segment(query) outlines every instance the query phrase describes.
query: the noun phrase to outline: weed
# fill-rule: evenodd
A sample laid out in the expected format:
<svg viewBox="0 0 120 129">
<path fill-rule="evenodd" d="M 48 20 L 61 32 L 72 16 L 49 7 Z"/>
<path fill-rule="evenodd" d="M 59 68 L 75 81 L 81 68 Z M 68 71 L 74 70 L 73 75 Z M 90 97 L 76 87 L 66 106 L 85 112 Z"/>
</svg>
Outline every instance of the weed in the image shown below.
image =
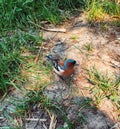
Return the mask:
<svg viewBox="0 0 120 129">
<path fill-rule="evenodd" d="M 120 20 L 115 20 L 114 22 L 113 20 L 113 25 L 117 26 L 115 27 L 120 27 Z"/>
<path fill-rule="evenodd" d="M 78 0 L 73 2 L 73 0 L 66 0 L 62 1 L 58 0 L 43 0 L 37 1 L 29 0 L 25 1 L 25 0 L 20 1 L 10 0 L 12 1 L 2 0 L 4 1 L 0 1 L 0 12 L 1 10 L 0 19 L 1 19 L 0 26 L 2 32 L 4 27 L 5 31 L 6 29 L 15 27 L 23 28 L 32 26 L 28 22 L 29 20 L 33 22 L 39 23 L 43 20 L 45 20 L 49 21 L 49 22 L 54 24 L 59 23 L 64 19 L 61 18 L 65 18 L 61 12 L 60 10 L 71 10 L 75 9 L 75 7 L 83 7 L 85 2 L 83 1 L 85 0 L 80 1 Z"/>
<path fill-rule="evenodd" d="M 59 104 L 52 103 L 50 107 L 49 106 L 49 110 L 50 110 L 56 114 L 58 115 L 56 116 L 60 116 L 58 117 L 64 120 L 65 123 L 66 121 L 66 127 L 64 128 L 68 128 L 71 129 L 75 128 L 75 123 L 70 122 L 70 120 L 69 120 L 66 112 L 63 105 L 59 105 Z"/>
<path fill-rule="evenodd" d="M 101 5 L 101 2 L 100 1 L 92 0 L 92 2 L 88 1 L 88 3 L 87 8 L 88 6 L 87 10 L 88 10 L 86 14 L 87 14 L 87 19 L 89 22 L 93 22 L 100 21 L 104 19 L 104 10 Z"/>
<path fill-rule="evenodd" d="M 8 126 L 9 124 L 13 127 L 17 128 L 22 125 L 19 124 L 19 119 L 24 120 L 30 112 L 30 111 L 34 109 L 32 108 L 36 105 L 39 105 L 40 102 L 41 105 L 39 106 L 43 106 L 45 104 L 45 100 L 46 100 L 43 94 L 43 89 L 40 90 L 36 92 L 37 91 L 30 91 L 26 93 L 26 91 L 24 91 L 23 90 L 22 95 L 21 101 L 19 97 L 14 97 L 16 96 L 12 97 L 10 96 L 7 101 L 9 104 L 9 106 L 7 106 L 1 111 L 4 116 L 8 121 Z M 25 95 L 23 95 L 24 92 Z"/>
<path fill-rule="evenodd" d="M 119 5 L 112 1 L 109 1 L 105 0 L 103 6 L 102 4 L 103 8 L 107 14 L 114 15 L 119 15 L 120 11 L 120 9 Z"/>
<path fill-rule="evenodd" d="M 45 97 L 43 92 L 45 87 L 43 87 L 38 91 L 25 91 L 21 92 L 26 94 L 25 95 L 24 94 L 21 100 L 19 98 L 15 97 L 9 97 L 8 102 L 13 106 L 9 106 L 2 110 L 2 112 L 6 118 L 7 119 L 10 121 L 13 126 L 13 127 L 17 127 L 21 125 L 18 124 L 18 121 L 19 119 L 24 120 L 24 118 L 25 118 L 29 115 L 31 111 L 36 110 L 36 108 L 42 108 L 53 112 L 59 116 L 59 118 L 61 118 L 66 122 L 68 127 L 71 129 L 73 129 L 75 125 L 69 121 L 68 116 L 67 118 L 67 114 L 62 105 L 56 104 L 54 104 L 56 103 L 50 100 L 46 97 Z"/>
<path fill-rule="evenodd" d="M 101 23 L 100 26 L 101 30 L 105 32 L 106 31 L 107 31 L 109 27 L 108 23 Z"/>
<path fill-rule="evenodd" d="M 84 53 L 82 49 L 78 46 L 74 45 L 74 47 L 80 51 L 80 53 L 84 54 L 82 53 Z"/>
<path fill-rule="evenodd" d="M 24 65 L 24 67 L 21 72 L 20 77 L 20 78 L 24 80 L 24 86 L 26 89 L 33 90 L 38 90 L 43 86 L 49 84 L 51 82 L 52 74 L 51 75 L 52 66 L 50 65 L 46 67 L 43 63 L 42 60 L 40 62 L 36 63 L 34 62 L 34 58 L 30 60 L 32 61 L 30 62 L 29 63 L 27 59 L 27 61 Z"/>
<path fill-rule="evenodd" d="M 118 20 L 119 19 L 120 13 L 120 8 L 118 4 L 112 1 L 106 0 L 105 1 L 99 0 L 91 0 L 93 1 L 88 0 L 87 3 L 87 8 L 86 15 L 87 19 L 90 23 L 95 22 L 99 22 L 106 21 L 107 18 L 107 22 L 113 20 L 113 21 L 115 20 L 111 18 L 114 16 L 118 16 Z"/>
<path fill-rule="evenodd" d="M 16 80 L 18 75 L 21 73 L 20 64 L 24 63 L 23 58 L 21 54 L 24 50 L 25 48 L 29 49 L 30 52 L 34 52 L 36 50 L 36 46 L 40 45 L 41 40 L 42 40 L 40 36 L 36 36 L 31 32 L 25 33 L 24 31 L 16 30 L 12 32 L 15 33 L 11 35 L 7 34 L 1 38 L 0 45 L 0 59 L 1 57 L 0 63 L 1 67 L 0 68 L 0 88 L 4 93 L 4 91 L 6 92 L 8 91 L 8 87 L 12 85 L 11 82 L 13 82 L 13 84 Z"/>
<path fill-rule="evenodd" d="M 78 37 L 74 35 L 70 37 L 70 39 L 75 40 L 79 39 L 78 38 Z"/>
<path fill-rule="evenodd" d="M 87 123 L 86 118 L 80 111 L 78 115 L 81 120 L 82 125 L 83 123 L 86 124 Z"/>
<path fill-rule="evenodd" d="M 107 75 L 107 74 L 103 76 L 100 72 L 99 73 L 95 67 L 93 67 L 93 68 L 89 70 L 87 68 L 87 70 L 90 80 L 93 82 L 91 83 L 95 85 L 94 86 L 91 90 L 93 94 L 93 98 L 94 98 L 96 104 L 99 104 L 102 99 L 106 97 L 114 102 L 119 109 L 120 107 L 119 101 L 120 99 L 119 93 L 120 81 L 120 77 L 116 77 L 118 78 L 115 80 L 110 79 Z"/>
<path fill-rule="evenodd" d="M 90 44 L 87 44 L 83 46 L 85 50 L 89 51 L 88 52 L 93 50 L 93 46 L 92 43 L 88 43 Z"/>
</svg>

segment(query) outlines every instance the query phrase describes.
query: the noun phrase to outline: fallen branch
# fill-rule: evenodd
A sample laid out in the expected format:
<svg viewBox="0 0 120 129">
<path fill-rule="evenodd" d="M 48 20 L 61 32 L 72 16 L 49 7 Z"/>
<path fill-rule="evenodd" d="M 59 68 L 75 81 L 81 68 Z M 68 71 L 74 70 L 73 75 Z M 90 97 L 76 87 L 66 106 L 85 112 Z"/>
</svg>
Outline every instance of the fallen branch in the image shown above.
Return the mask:
<svg viewBox="0 0 120 129">
<path fill-rule="evenodd" d="M 59 28 L 47 29 L 39 25 L 34 23 L 35 22 L 29 21 L 30 23 L 42 29 L 43 30 L 53 32 L 60 32 L 65 33 L 66 31 L 66 29 L 64 28 L 62 28 L 60 29 L 61 28 L 57 29 Z"/>
</svg>

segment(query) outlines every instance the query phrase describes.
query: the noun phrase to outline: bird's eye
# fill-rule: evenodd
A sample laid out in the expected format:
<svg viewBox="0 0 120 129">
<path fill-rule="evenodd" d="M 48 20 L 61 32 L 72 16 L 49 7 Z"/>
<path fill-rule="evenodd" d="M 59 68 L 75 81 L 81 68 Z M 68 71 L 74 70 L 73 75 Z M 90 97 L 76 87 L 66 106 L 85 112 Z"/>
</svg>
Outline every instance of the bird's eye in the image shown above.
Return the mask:
<svg viewBox="0 0 120 129">
<path fill-rule="evenodd" d="M 76 61 L 72 62 L 75 64 L 76 64 Z"/>
</svg>

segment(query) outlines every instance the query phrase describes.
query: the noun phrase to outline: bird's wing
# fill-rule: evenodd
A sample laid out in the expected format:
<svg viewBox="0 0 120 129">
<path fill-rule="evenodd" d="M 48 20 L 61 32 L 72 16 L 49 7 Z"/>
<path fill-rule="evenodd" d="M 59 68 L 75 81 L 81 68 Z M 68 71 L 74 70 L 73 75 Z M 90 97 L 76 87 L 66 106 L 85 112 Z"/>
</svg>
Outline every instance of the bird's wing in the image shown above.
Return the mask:
<svg viewBox="0 0 120 129">
<path fill-rule="evenodd" d="M 56 62 L 54 62 L 54 70 L 57 74 L 61 76 L 64 72 L 64 62 L 60 61 Z"/>
<path fill-rule="evenodd" d="M 54 67 L 57 71 L 62 72 L 64 71 L 64 65 L 63 67 L 64 62 L 58 62 L 54 61 Z"/>
<path fill-rule="evenodd" d="M 64 66 L 64 62 L 63 61 L 59 61 L 59 65 Z"/>
</svg>

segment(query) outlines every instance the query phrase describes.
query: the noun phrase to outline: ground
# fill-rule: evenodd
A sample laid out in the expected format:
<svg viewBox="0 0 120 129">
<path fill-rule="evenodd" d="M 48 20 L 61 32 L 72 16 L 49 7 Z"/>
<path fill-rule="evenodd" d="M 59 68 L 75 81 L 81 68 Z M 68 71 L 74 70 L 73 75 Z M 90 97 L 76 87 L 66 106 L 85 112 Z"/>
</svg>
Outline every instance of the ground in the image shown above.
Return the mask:
<svg viewBox="0 0 120 129">
<path fill-rule="evenodd" d="M 102 31 L 98 25 L 93 27 L 89 26 L 89 25 L 85 20 L 84 16 L 82 15 L 72 19 L 69 23 L 67 21 L 62 27 L 67 29 L 66 33 L 55 33 L 45 32 L 44 35 L 45 40 L 48 37 L 52 40 L 48 42 L 50 43 L 55 43 L 55 45 L 51 51 L 52 54 L 54 55 L 58 54 L 61 57 L 66 56 L 66 58 L 71 58 L 76 60 L 79 64 L 76 71 L 74 78 L 74 86 L 72 86 L 76 89 L 77 87 L 77 93 L 73 91 L 74 93 L 73 98 L 78 97 L 83 97 L 87 98 L 87 97 L 91 98 L 92 96 L 89 89 L 89 88 L 93 86 L 86 80 L 85 76 L 87 76 L 85 70 L 83 69 L 93 67 L 93 66 L 104 75 L 105 75 L 107 71 L 109 77 L 113 78 L 113 75 L 119 75 L 120 63 L 120 43 L 119 39 L 120 35 L 120 30 L 115 30 L 115 28 L 110 28 L 107 32 L 107 33 Z M 110 128 L 110 121 L 111 119 L 112 123 L 116 123 L 118 120 L 119 113 L 117 109 L 111 101 L 106 98 L 105 98 L 100 102 L 99 106 L 99 110 L 94 112 L 90 110 L 91 111 L 87 111 L 87 121 L 89 123 L 82 128 L 94 129 L 92 128 L 97 129 Z M 63 98 L 67 96 L 66 93 L 70 94 L 66 90 L 67 88 L 63 87 L 63 84 L 57 84 L 50 89 L 50 87 L 48 88 L 50 92 L 52 88 L 52 93 L 55 92 L 55 96 L 53 96 L 57 98 L 60 94 L 59 91 L 61 91 L 63 96 L 62 95 Z M 87 50 L 87 46 L 92 47 L 91 50 Z M 75 115 L 73 112 L 72 116 L 73 120 Z M 106 122 L 105 122 L 108 117 L 109 119 L 106 124 Z M 51 93 L 48 94 L 52 95 Z M 77 127 L 80 128 L 80 126 Z"/>
<path fill-rule="evenodd" d="M 109 27 L 107 31 L 102 30 L 99 24 L 89 25 L 85 19 L 84 15 L 80 14 L 79 16 L 73 17 L 68 21 L 64 22 L 64 24 L 56 27 L 61 28 L 67 29 L 65 33 L 57 32 L 53 32 L 43 31 L 43 40 L 44 38 L 43 49 L 45 49 L 43 56 L 49 53 L 63 59 L 70 58 L 74 59 L 80 64 L 76 68 L 75 73 L 70 82 L 71 77 L 66 81 L 61 80 L 58 76 L 54 74 L 54 80 L 53 78 L 54 83 L 46 87 L 45 92 L 44 90 L 44 95 L 51 99 L 56 105 L 56 103 L 63 106 L 68 118 L 71 123 L 76 123 L 75 126 L 71 126 L 71 129 L 112 129 L 119 129 L 120 125 L 119 121 L 120 113 L 117 106 L 109 99 L 105 97 L 101 100 L 99 104 L 95 104 L 93 94 L 95 94 L 91 91 L 92 87 L 94 89 L 95 85 L 94 85 L 87 80 L 88 76 L 86 69 L 91 69 L 94 67 L 101 73 L 105 76 L 107 72 L 107 76 L 112 79 L 116 79 L 114 77 L 120 74 L 120 28 Z M 64 122 L 64 121 L 60 116 L 53 113 L 49 114 L 45 109 L 41 109 L 41 110 L 37 107 L 32 107 L 36 109 L 31 113 L 31 114 L 24 124 L 24 129 L 54 129 L 66 127 L 68 129 L 68 123 Z M 89 101 L 94 103 L 95 108 L 92 108 L 90 102 L 86 107 L 85 101 L 86 103 Z M 33 120 L 29 120 L 32 116 Z M 36 121 L 40 118 L 40 122 Z M 47 23 L 45 27 L 49 25 Z M 118 89 L 120 91 L 120 85 Z"/>
</svg>

